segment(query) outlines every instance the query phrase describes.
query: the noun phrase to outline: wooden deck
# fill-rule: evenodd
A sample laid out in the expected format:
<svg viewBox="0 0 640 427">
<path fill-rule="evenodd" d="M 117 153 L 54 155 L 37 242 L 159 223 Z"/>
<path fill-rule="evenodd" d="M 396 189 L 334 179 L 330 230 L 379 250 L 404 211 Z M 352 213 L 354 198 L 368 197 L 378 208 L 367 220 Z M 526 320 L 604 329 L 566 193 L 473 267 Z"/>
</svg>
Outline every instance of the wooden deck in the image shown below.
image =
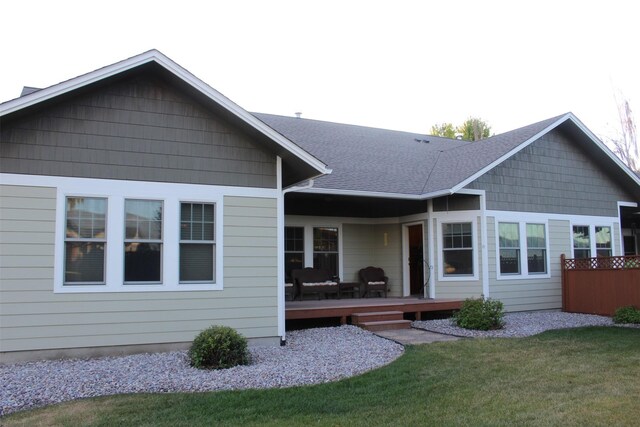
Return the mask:
<svg viewBox="0 0 640 427">
<path fill-rule="evenodd" d="M 416 320 L 420 320 L 422 312 L 447 311 L 460 308 L 462 301 L 449 299 L 421 299 L 414 297 L 406 297 L 402 298 L 373 298 L 351 299 L 331 299 L 311 301 L 287 301 L 285 307 L 285 320 L 329 318 L 340 318 L 342 324 L 346 324 L 349 317 L 355 313 L 390 311 L 400 311 L 414 314 Z"/>
</svg>

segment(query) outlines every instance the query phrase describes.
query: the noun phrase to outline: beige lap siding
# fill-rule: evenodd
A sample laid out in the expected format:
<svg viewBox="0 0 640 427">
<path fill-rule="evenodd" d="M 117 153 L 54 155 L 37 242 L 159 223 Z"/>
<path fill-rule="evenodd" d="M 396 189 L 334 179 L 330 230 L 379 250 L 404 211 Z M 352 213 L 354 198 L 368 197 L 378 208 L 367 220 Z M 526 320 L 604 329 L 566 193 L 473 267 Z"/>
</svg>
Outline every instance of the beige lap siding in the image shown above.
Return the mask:
<svg viewBox="0 0 640 427">
<path fill-rule="evenodd" d="M 263 198 L 224 197 L 224 289 L 220 291 L 53 294 L 55 204 L 56 190 L 52 188 L 17 186 L 0 186 L 0 352 L 184 342 L 191 341 L 198 332 L 212 324 L 224 324 L 235 328 L 249 338 L 277 337 L 277 309 L 276 200 Z"/>
</svg>

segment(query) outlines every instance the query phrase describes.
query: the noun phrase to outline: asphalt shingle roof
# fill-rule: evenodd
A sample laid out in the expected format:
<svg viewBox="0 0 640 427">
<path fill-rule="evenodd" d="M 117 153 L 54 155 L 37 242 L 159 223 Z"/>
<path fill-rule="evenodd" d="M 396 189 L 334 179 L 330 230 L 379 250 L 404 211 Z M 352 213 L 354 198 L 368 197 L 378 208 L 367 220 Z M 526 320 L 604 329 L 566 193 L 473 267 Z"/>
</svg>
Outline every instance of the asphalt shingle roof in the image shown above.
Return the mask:
<svg viewBox="0 0 640 427">
<path fill-rule="evenodd" d="M 555 117 L 479 141 L 471 142 L 420 134 L 259 113 L 252 113 L 258 118 L 290 140 L 325 163 L 334 171 L 315 180 L 314 188 L 390 193 L 409 195 L 421 195 L 451 189 L 559 120 L 562 116 Z"/>
</svg>

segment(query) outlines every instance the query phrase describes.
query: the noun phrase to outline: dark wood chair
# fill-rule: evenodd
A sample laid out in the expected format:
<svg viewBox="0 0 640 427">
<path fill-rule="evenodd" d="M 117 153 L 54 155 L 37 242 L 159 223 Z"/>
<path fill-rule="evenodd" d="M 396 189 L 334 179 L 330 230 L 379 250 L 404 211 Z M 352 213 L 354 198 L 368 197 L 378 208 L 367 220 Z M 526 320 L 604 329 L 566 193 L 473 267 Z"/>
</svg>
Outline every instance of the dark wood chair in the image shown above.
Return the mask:
<svg viewBox="0 0 640 427">
<path fill-rule="evenodd" d="M 374 292 L 378 292 L 386 298 L 387 297 L 388 283 L 388 278 L 385 274 L 384 270 L 381 268 L 370 266 L 360 270 L 359 275 L 361 286 L 364 291 L 363 296 L 370 297 Z"/>
<path fill-rule="evenodd" d="M 334 294 L 340 299 L 340 280 L 327 270 L 321 269 L 308 268 L 293 270 L 291 274 L 294 282 L 295 291 L 301 300 L 304 300 L 304 296 L 308 294 L 317 294 L 319 300 L 321 296 L 329 297 L 327 296 Z"/>
</svg>

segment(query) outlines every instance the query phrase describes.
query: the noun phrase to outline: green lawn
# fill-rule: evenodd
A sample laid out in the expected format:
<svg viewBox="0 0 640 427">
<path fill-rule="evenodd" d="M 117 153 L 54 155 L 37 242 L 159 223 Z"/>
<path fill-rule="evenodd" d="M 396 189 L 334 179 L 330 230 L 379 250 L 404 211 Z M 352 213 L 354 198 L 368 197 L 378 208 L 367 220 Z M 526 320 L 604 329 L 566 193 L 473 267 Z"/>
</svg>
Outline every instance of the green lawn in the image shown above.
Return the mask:
<svg viewBox="0 0 640 427">
<path fill-rule="evenodd" d="M 188 394 L 125 395 L 77 401 L 13 415 L 0 420 L 2 425 L 147 425 L 151 426 L 202 425 L 302 425 L 339 426 L 362 425 L 472 425 L 523 425 L 638 425 L 640 418 L 640 329 L 594 327 L 550 332 L 524 339 L 500 339 L 466 340 L 408 347 L 405 355 L 390 365 L 358 377 L 330 384 L 286 389 Z"/>
</svg>

